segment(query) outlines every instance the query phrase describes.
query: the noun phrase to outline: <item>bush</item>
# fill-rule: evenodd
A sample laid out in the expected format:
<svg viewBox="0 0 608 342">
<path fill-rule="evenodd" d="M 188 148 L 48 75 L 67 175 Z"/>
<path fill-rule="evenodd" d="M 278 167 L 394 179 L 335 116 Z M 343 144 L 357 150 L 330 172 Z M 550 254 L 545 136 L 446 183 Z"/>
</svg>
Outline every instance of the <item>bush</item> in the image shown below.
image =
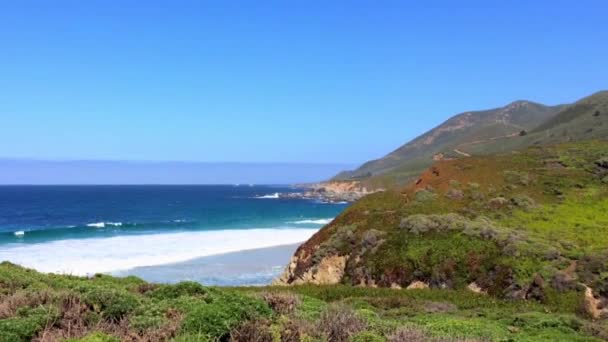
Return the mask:
<svg viewBox="0 0 608 342">
<path fill-rule="evenodd" d="M 604 169 L 608 169 L 608 156 L 605 156 L 595 161 L 595 164 L 599 167 Z"/>
<path fill-rule="evenodd" d="M 220 338 L 229 334 L 230 330 L 239 325 L 243 321 L 271 316 L 271 310 L 263 301 L 243 295 L 235 293 L 224 293 L 214 297 L 210 303 L 199 303 L 190 308 L 186 315 L 182 325 L 183 330 L 188 333 L 203 335 L 212 338 Z"/>
<path fill-rule="evenodd" d="M 446 192 L 445 196 L 450 199 L 455 200 L 460 200 L 464 198 L 464 193 L 462 190 L 451 188 Z"/>
<path fill-rule="evenodd" d="M 526 172 L 511 171 L 507 170 L 508 171 L 504 171 L 505 180 L 508 184 L 526 186 L 530 185 L 531 181 L 530 175 Z"/>
<path fill-rule="evenodd" d="M 79 339 L 69 339 L 64 342 L 119 342 L 119 339 L 99 332 L 96 332 Z"/>
<path fill-rule="evenodd" d="M 524 210 L 528 210 L 532 209 L 536 206 L 536 202 L 533 199 L 526 195 L 517 195 L 512 198 L 511 198 L 510 202 L 515 206 L 520 208 Z"/>
<path fill-rule="evenodd" d="M 386 338 L 375 333 L 373 332 L 366 331 L 359 333 L 352 338 L 350 342 L 386 342 Z"/>
<path fill-rule="evenodd" d="M 429 342 L 430 340 L 429 336 L 423 330 L 409 327 L 400 327 L 392 334 L 388 338 L 388 342 Z"/>
<path fill-rule="evenodd" d="M 102 287 L 93 287 L 84 293 L 83 298 L 85 303 L 93 308 L 93 310 L 101 314 L 103 318 L 111 320 L 118 321 L 123 317 L 134 310 L 139 304 L 138 298 L 133 294 L 123 290 L 119 290 Z"/>
<path fill-rule="evenodd" d="M 230 341 L 235 342 L 273 342 L 273 338 L 270 327 L 270 322 L 265 320 L 255 320 L 251 321 L 247 321 L 241 324 L 235 328 L 230 332 Z"/>
<path fill-rule="evenodd" d="M 415 201 L 420 202 L 427 202 L 432 201 L 436 198 L 436 194 L 433 192 L 429 190 L 425 189 L 422 189 L 415 192 Z"/>
<path fill-rule="evenodd" d="M 401 229 L 405 229 L 414 234 L 419 234 L 434 231 L 462 230 L 466 228 L 466 225 L 469 220 L 460 215 L 451 213 L 452 214 L 436 215 L 432 214 L 432 215 L 419 214 L 411 215 L 402 219 L 399 226 Z"/>
<path fill-rule="evenodd" d="M 347 342 L 350 337 L 362 331 L 366 328 L 366 323 L 356 315 L 356 314 L 351 308 L 344 305 L 332 305 L 321 314 L 318 325 L 320 331 L 325 335 L 329 342 Z"/>
<path fill-rule="evenodd" d="M 164 285 L 159 287 L 152 292 L 152 297 L 160 299 L 173 299 L 178 298 L 182 296 L 204 296 L 207 292 L 206 288 L 200 284 L 195 282 L 191 282 L 187 281 L 172 285 Z"/>
<path fill-rule="evenodd" d="M 0 341 L 14 342 L 25 341 L 31 341 L 34 336 L 40 331 L 42 330 L 48 321 L 52 321 L 57 317 L 57 312 L 48 307 L 40 307 L 33 309 L 19 309 L 20 317 L 0 320 Z"/>
<path fill-rule="evenodd" d="M 300 299 L 297 295 L 286 293 L 267 292 L 262 294 L 262 298 L 268 305 L 272 310 L 279 314 L 287 314 L 293 312 L 297 307 L 300 303 Z"/>
<path fill-rule="evenodd" d="M 379 245 L 381 242 L 380 238 L 386 233 L 383 232 L 375 229 L 365 230 L 361 239 L 361 243 L 364 248 L 369 249 L 373 248 Z"/>
</svg>

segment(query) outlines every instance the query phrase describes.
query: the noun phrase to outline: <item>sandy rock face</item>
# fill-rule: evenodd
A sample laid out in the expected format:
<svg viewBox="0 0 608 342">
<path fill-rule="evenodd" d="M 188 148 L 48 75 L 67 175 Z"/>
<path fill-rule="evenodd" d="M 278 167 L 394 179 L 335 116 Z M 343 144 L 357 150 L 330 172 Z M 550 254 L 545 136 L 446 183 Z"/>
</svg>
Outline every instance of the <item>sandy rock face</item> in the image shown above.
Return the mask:
<svg viewBox="0 0 608 342">
<path fill-rule="evenodd" d="M 430 286 L 426 283 L 421 281 L 415 281 L 408 285 L 406 289 L 428 289 L 429 287 Z"/>
<path fill-rule="evenodd" d="M 604 317 L 608 314 L 608 308 L 602 308 L 602 304 L 600 299 L 595 298 L 593 294 L 593 290 L 589 287 L 585 285 L 585 289 L 583 309 L 590 317 L 594 319 L 598 319 Z"/>
<path fill-rule="evenodd" d="M 487 292 L 482 289 L 476 282 L 471 282 L 467 287 L 469 290 L 475 293 L 482 294 L 487 294 Z"/>
<path fill-rule="evenodd" d="M 340 283 L 345 272 L 347 257 L 335 255 L 326 257 L 320 261 L 318 265 L 313 269 L 308 269 L 306 272 L 299 276 L 294 278 L 294 272 L 298 263 L 298 257 L 294 256 L 283 274 L 272 283 L 276 285 L 290 285 L 309 284 L 328 285 Z"/>
</svg>

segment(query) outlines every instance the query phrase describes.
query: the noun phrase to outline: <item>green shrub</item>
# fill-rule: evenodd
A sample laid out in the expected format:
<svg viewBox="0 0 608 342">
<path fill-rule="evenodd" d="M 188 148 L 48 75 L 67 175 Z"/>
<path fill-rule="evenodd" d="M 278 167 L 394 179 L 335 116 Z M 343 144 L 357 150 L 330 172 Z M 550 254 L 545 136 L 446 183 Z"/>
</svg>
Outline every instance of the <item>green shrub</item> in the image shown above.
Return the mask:
<svg viewBox="0 0 608 342">
<path fill-rule="evenodd" d="M 57 316 L 57 310 L 51 307 L 39 307 L 34 309 L 22 308 L 18 313 L 20 317 L 16 317 L 8 319 L 0 320 L 0 342 L 10 342 L 29 341 L 41 330 L 45 327 L 46 323 L 55 320 Z"/>
<path fill-rule="evenodd" d="M 207 289 L 199 283 L 187 281 L 188 282 L 182 282 L 172 285 L 163 285 L 152 291 L 151 296 L 155 298 L 162 299 L 174 299 L 183 296 L 203 296 L 207 294 Z"/>
<path fill-rule="evenodd" d="M 93 287 L 86 291 L 83 296 L 85 303 L 93 307 L 94 311 L 99 313 L 106 319 L 118 321 L 127 314 L 133 311 L 139 304 L 138 298 L 133 294 L 123 290 L 119 290 L 103 287 Z"/>
<path fill-rule="evenodd" d="M 528 210 L 532 209 L 536 206 L 536 202 L 533 199 L 526 195 L 516 195 L 510 200 L 513 205 L 524 210 Z"/>
<path fill-rule="evenodd" d="M 64 342 L 120 342 L 119 339 L 102 333 L 100 332 L 96 332 L 88 335 L 82 338 L 78 339 L 69 339 Z"/>
<path fill-rule="evenodd" d="M 229 332 L 243 321 L 263 317 L 267 317 L 271 316 L 272 311 L 262 300 L 235 293 L 223 293 L 218 295 L 209 303 L 201 302 L 191 307 L 182 324 L 183 331 L 187 333 L 203 335 L 212 338 L 219 338 L 227 335 Z"/>
<path fill-rule="evenodd" d="M 429 190 L 425 189 L 422 189 L 415 192 L 415 201 L 420 202 L 429 202 L 435 200 L 437 196 L 435 193 Z"/>
</svg>

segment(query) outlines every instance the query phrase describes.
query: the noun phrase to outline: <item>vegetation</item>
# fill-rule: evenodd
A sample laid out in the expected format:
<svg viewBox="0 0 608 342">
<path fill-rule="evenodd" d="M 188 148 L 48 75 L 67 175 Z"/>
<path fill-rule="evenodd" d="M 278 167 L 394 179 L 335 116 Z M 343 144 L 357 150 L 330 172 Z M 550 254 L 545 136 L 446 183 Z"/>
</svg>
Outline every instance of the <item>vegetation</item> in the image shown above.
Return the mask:
<svg viewBox="0 0 608 342">
<path fill-rule="evenodd" d="M 535 320 L 536 324 L 547 324 L 592 318 L 602 320 L 608 313 L 604 308 L 608 299 L 608 186 L 604 180 L 608 174 L 608 142 L 588 141 L 554 146 L 538 147 L 506 154 L 438 162 L 404 190 L 376 193 L 357 202 L 300 248 L 296 254 L 296 265 L 283 277 L 289 283 L 319 271 L 315 266 L 327 257 L 334 255 L 346 257 L 346 265 L 340 280 L 341 284 L 372 287 L 449 289 L 458 293 L 474 291 L 495 299 L 533 302 L 543 305 L 548 312 L 561 314 L 552 318 L 540 318 L 536 312 L 516 319 Z M 411 320 L 437 331 L 462 332 L 467 330 L 454 315 L 454 311 L 430 313 Z M 468 335 L 494 340 L 502 338 L 492 330 L 497 327 L 499 316 L 493 316 L 484 333 Z M 527 330 L 514 324 L 502 328 L 521 333 Z M 417 308 L 415 313 L 407 313 L 410 317 L 424 315 L 422 308 Z M 484 318 L 475 316 L 469 320 L 483 325 Z M 597 336 L 607 337 L 593 328 Z"/>
<path fill-rule="evenodd" d="M 569 105 L 547 106 L 527 101 L 517 101 L 500 108 L 482 111 L 465 112 L 449 119 L 442 124 L 400 147 L 386 156 L 366 163 L 356 170 L 343 172 L 336 176 L 334 180 L 357 180 L 369 188 L 395 188 L 406 185 L 410 181 L 415 178 L 435 161 L 454 159 L 469 155 L 488 155 L 518 150 L 531 146 L 549 145 L 567 142 L 597 139 L 604 139 L 608 137 L 608 107 L 608 91 L 601 91 Z"/>
<path fill-rule="evenodd" d="M 153 285 L 132 277 L 122 279 L 103 276 L 88 278 L 42 274 L 3 262 L 0 266 L 0 341 L 31 341 L 109 342 L 126 341 L 292 341 L 351 341 L 355 342 L 398 341 L 543 341 L 547 340 L 595 341 L 607 336 L 604 322 L 588 320 L 560 300 L 543 303 L 531 301 L 499 299 L 462 290 L 401 290 L 344 286 L 314 286 L 243 288 L 212 288 L 186 282 L 174 285 Z"/>
</svg>

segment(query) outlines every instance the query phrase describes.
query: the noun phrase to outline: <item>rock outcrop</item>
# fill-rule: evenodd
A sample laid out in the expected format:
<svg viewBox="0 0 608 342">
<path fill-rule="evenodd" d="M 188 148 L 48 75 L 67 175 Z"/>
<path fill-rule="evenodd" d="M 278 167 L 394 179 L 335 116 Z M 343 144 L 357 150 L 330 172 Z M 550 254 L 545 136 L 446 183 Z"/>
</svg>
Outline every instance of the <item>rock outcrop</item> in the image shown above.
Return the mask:
<svg viewBox="0 0 608 342">
<path fill-rule="evenodd" d="M 342 202 L 353 202 L 371 193 L 382 191 L 382 189 L 370 190 L 357 181 L 334 181 L 330 182 L 302 185 L 297 186 L 305 189 L 305 191 L 280 194 L 280 197 L 285 198 L 308 199 L 313 199 L 331 203 Z"/>
<path fill-rule="evenodd" d="M 345 272 L 347 258 L 344 256 L 339 256 L 336 255 L 323 258 L 315 267 L 307 270 L 298 276 L 295 271 L 299 261 L 297 256 L 292 257 L 292 259 L 282 275 L 272 284 L 277 285 L 293 285 L 306 284 L 329 285 L 340 283 Z"/>
</svg>

